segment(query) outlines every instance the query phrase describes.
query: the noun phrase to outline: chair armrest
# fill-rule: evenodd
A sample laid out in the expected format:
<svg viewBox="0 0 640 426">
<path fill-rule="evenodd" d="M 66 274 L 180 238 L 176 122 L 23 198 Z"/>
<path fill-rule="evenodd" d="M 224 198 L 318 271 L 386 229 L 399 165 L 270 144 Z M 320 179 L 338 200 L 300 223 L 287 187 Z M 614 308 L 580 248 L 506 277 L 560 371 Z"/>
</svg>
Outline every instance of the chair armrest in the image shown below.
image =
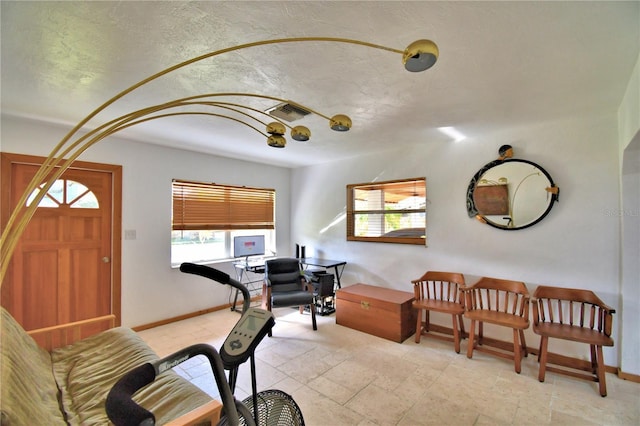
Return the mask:
<svg viewBox="0 0 640 426">
<path fill-rule="evenodd" d="M 420 280 L 412 280 L 413 287 L 414 293 L 414 300 L 417 301 L 421 299 L 420 291 L 421 289 Z"/>
<path fill-rule="evenodd" d="M 467 303 L 466 296 L 468 289 L 468 287 L 464 284 L 458 284 L 458 289 L 459 295 L 458 299 L 460 304 L 462 304 L 466 311 Z"/>
<path fill-rule="evenodd" d="M 612 330 L 613 315 L 615 312 L 615 310 L 611 308 L 606 305 L 605 305 L 600 308 L 605 310 L 605 312 L 604 325 L 603 330 L 607 336 L 611 336 Z"/>
<path fill-rule="evenodd" d="M 530 298 L 530 304 L 533 308 L 532 319 L 534 326 L 538 326 L 540 322 L 538 303 L 538 298 L 534 296 Z"/>
<path fill-rule="evenodd" d="M 607 305 L 602 304 L 601 307 L 606 313 L 610 314 L 614 314 L 616 313 L 615 309 L 612 308 Z"/>
<path fill-rule="evenodd" d="M 469 310 L 473 308 L 472 298 L 472 294 L 471 294 L 474 287 L 474 285 L 465 285 L 460 287 L 459 289 L 461 293 L 461 303 L 463 303 L 465 307 L 465 311 Z"/>
<path fill-rule="evenodd" d="M 525 318 L 528 322 L 530 315 L 529 316 L 530 302 L 530 297 L 529 295 L 525 295 L 523 298 L 522 303 L 524 310 L 523 318 Z"/>
<path fill-rule="evenodd" d="M 307 291 L 313 293 L 314 293 L 315 290 L 313 285 L 312 282 L 308 281 L 303 275 L 301 278 L 301 283 L 306 290 Z"/>
<path fill-rule="evenodd" d="M 611 336 L 612 330 L 613 315 L 616 310 L 610 307 L 600 300 L 599 307 L 601 311 L 604 311 L 604 315 L 603 322 L 602 327 L 603 325 L 603 331 L 607 336 Z"/>
<path fill-rule="evenodd" d="M 459 291 L 465 295 L 469 293 L 474 289 L 474 285 L 462 284 L 460 284 L 459 287 Z"/>
<path fill-rule="evenodd" d="M 598 297 L 594 295 L 597 302 L 598 303 L 596 303 L 591 302 L 599 307 L 600 309 L 604 310 L 606 314 L 613 314 L 616 312 L 615 309 L 614 309 L 607 305 Z"/>
<path fill-rule="evenodd" d="M 39 345 L 49 352 L 57 348 L 69 345 L 84 338 L 115 327 L 115 314 L 108 315 L 54 326 L 31 330 L 27 332 Z"/>
<path fill-rule="evenodd" d="M 267 281 L 266 278 L 263 284 L 261 299 L 261 305 L 262 309 L 269 310 L 270 310 L 271 302 L 271 287 Z"/>
<path fill-rule="evenodd" d="M 166 426 L 183 426 L 199 424 L 206 422 L 212 426 L 216 425 L 219 421 L 222 405 L 219 401 L 213 400 L 167 423 Z"/>
</svg>

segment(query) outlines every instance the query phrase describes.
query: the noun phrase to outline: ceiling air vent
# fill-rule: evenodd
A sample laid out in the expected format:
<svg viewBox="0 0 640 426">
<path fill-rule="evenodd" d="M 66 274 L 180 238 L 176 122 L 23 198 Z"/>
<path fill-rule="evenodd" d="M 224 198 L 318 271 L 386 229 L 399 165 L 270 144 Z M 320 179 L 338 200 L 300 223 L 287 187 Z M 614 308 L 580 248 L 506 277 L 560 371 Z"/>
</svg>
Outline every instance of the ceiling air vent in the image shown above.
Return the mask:
<svg viewBox="0 0 640 426">
<path fill-rule="evenodd" d="M 310 111 L 304 109 L 298 105 L 294 105 L 290 103 L 283 103 L 271 108 L 266 110 L 267 113 L 277 118 L 291 122 L 302 118 L 310 113 Z"/>
</svg>

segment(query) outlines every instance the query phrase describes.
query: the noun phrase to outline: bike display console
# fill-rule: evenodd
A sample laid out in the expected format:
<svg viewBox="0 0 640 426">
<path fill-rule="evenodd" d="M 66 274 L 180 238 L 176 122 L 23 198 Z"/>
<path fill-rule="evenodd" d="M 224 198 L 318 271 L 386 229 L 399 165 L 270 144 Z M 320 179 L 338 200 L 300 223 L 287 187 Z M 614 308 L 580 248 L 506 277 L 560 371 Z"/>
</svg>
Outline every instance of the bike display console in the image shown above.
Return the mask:
<svg viewBox="0 0 640 426">
<path fill-rule="evenodd" d="M 264 309 L 250 307 L 243 315 L 234 327 L 227 337 L 220 351 L 220 355 L 226 368 L 235 367 L 245 362 L 254 352 L 257 346 L 272 328 L 275 324 L 274 314 Z"/>
</svg>

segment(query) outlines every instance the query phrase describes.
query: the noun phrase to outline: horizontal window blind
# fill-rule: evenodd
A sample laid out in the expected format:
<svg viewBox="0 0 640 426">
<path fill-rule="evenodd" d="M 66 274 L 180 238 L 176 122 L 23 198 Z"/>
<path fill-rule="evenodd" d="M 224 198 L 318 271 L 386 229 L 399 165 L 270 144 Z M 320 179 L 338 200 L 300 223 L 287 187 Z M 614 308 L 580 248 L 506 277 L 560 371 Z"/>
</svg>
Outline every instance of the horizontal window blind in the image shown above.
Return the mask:
<svg viewBox="0 0 640 426">
<path fill-rule="evenodd" d="M 275 189 L 243 187 L 177 180 L 172 183 L 173 204 L 172 211 L 172 230 L 229 230 L 252 229 L 275 229 L 274 219 Z"/>
</svg>

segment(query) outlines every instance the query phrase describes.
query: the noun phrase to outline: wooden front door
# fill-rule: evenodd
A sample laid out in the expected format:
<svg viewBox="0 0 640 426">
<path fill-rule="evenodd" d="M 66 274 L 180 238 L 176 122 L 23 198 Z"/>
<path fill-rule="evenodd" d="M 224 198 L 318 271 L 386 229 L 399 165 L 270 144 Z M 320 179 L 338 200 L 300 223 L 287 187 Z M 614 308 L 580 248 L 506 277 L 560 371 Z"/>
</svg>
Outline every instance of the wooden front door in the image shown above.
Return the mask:
<svg viewBox="0 0 640 426">
<path fill-rule="evenodd" d="M 121 167 L 88 163 L 74 163 L 55 183 L 43 199 L 16 246 L 8 273 L 2 286 L 1 304 L 28 330 L 96 317 L 113 313 L 120 324 L 120 231 L 120 203 Z M 15 207 L 28 184 L 38 169 L 39 158 L 6 154 L 11 157 L 10 168 L 10 184 L 6 185 L 3 178 L 2 191 L 10 190 L 10 202 L 11 210 Z M 7 162 L 3 157 L 3 170 Z"/>
</svg>

